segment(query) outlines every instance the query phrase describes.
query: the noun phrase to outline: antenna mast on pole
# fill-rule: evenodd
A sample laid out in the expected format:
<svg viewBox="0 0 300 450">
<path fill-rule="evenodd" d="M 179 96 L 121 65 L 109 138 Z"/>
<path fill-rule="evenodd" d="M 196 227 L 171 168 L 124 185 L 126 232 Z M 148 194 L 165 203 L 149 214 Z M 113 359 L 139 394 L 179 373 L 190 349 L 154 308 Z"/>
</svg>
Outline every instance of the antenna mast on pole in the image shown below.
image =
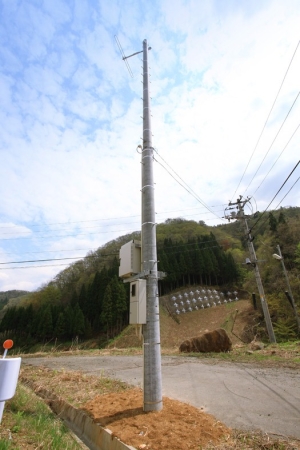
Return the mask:
<svg viewBox="0 0 300 450">
<path fill-rule="evenodd" d="M 156 238 L 156 228 L 154 198 L 153 163 L 153 154 L 151 125 L 148 60 L 148 49 L 146 38 L 143 42 L 143 144 L 141 156 L 142 178 L 141 200 L 142 204 L 142 221 L 141 225 L 142 247 L 141 257 L 142 271 L 148 272 L 146 288 L 147 306 L 146 304 L 147 318 L 147 322 L 143 327 L 144 349 L 144 411 L 157 411 L 162 409 L 161 355 L 160 338 L 159 304 L 158 287 L 157 255 Z"/>
</svg>

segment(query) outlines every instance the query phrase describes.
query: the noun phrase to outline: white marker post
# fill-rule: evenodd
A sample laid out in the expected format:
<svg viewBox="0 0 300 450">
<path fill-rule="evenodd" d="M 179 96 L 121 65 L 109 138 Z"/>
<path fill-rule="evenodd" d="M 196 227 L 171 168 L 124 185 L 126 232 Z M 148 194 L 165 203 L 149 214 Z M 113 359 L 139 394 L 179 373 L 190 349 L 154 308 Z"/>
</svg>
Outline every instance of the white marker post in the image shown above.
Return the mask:
<svg viewBox="0 0 300 450">
<path fill-rule="evenodd" d="M 3 412 L 5 404 L 5 401 L 11 399 L 15 394 L 20 368 L 21 362 L 21 358 L 14 358 L 6 359 L 7 352 L 13 345 L 13 341 L 9 339 L 4 342 L 3 346 L 5 350 L 2 359 L 0 359 L 0 422 L 1 424 Z"/>
</svg>

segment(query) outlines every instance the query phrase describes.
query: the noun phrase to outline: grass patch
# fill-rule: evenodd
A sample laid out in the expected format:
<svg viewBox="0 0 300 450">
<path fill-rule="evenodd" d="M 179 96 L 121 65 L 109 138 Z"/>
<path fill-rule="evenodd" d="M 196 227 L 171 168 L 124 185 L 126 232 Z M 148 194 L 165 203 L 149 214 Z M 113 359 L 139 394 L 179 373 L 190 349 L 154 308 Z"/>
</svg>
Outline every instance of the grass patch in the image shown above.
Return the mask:
<svg viewBox="0 0 300 450">
<path fill-rule="evenodd" d="M 288 367 L 294 368 L 298 367 L 300 360 L 300 341 L 296 341 L 292 342 L 265 345 L 264 349 L 252 351 L 248 345 L 240 345 L 235 347 L 231 352 L 223 353 L 180 353 L 180 357 L 187 357 L 187 356 L 205 360 L 224 361 L 238 363 L 244 363 L 255 364 L 267 367 L 267 366 Z"/>
<path fill-rule="evenodd" d="M 127 384 L 121 381 L 112 379 L 102 376 L 102 374 L 95 376 L 85 374 L 79 371 L 53 370 L 43 367 L 23 366 L 20 375 L 20 381 L 26 385 L 27 381 L 46 387 L 46 389 L 50 390 L 58 396 L 63 398 L 68 402 L 75 407 L 79 407 L 95 396 L 95 392 L 99 395 L 107 394 L 111 392 L 122 392 L 128 388 Z"/>
<path fill-rule="evenodd" d="M 45 403 L 41 400 L 29 389 L 19 383 L 14 397 L 10 400 L 6 402 L 3 415 L 0 431 L 0 450 L 17 450 L 26 448 L 28 450 L 34 449 L 69 450 L 77 450 L 82 449 L 81 445 L 74 439 L 72 435 L 65 426 L 51 411 Z"/>
<path fill-rule="evenodd" d="M 291 341 L 287 342 L 274 344 L 266 344 L 262 350 L 251 351 L 251 346 L 246 344 L 241 344 L 235 345 L 232 351 L 227 353 L 180 353 L 177 347 L 171 348 L 161 347 L 162 355 L 188 357 L 195 357 L 206 360 L 225 361 L 239 363 L 255 363 L 267 366 L 272 366 L 278 363 L 282 367 L 296 367 L 300 362 L 300 341 Z M 114 356 L 121 355 L 123 356 L 142 355 L 142 348 L 138 347 L 110 347 L 112 348 L 100 349 L 79 350 L 56 352 L 41 352 L 33 354 L 27 354 L 19 355 L 24 358 L 29 357 L 38 357 L 53 356 L 57 357 L 81 355 L 82 356 Z"/>
</svg>

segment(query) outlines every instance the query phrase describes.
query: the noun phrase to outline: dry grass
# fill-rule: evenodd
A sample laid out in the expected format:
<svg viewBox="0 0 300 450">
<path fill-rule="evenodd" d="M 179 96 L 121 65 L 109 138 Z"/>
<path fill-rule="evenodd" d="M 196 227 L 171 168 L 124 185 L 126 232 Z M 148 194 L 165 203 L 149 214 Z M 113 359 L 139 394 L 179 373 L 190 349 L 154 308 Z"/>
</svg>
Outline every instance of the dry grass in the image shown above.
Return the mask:
<svg viewBox="0 0 300 450">
<path fill-rule="evenodd" d="M 103 395 L 112 392 L 119 393 L 129 388 L 125 383 L 100 376 L 87 375 L 77 371 L 54 370 L 44 367 L 23 366 L 20 373 L 20 381 L 26 385 L 28 381 L 35 384 L 38 387 L 45 387 L 74 406 L 79 406 L 91 399 L 96 395 Z"/>
<path fill-rule="evenodd" d="M 137 446 L 143 444 L 145 450 L 159 450 L 163 448 L 178 450 L 186 448 L 198 450 L 202 449 L 229 450 L 241 449 L 250 450 L 293 450 L 300 449 L 300 441 L 259 433 L 248 433 L 229 429 L 211 416 L 189 405 L 168 399 L 164 399 L 164 408 L 156 417 L 151 413 L 146 414 L 142 412 L 141 390 L 131 388 L 124 383 L 108 379 L 102 376 L 98 377 L 77 372 L 72 372 L 64 370 L 56 371 L 41 367 L 24 366 L 20 376 L 22 383 L 35 387 L 36 392 L 41 388 L 46 388 L 78 408 L 85 409 L 99 422 L 107 426 L 118 436 L 124 439 L 126 443 Z M 189 442 L 189 446 L 184 446 L 183 442 Z M 158 430 L 157 421 L 162 428 Z M 196 411 L 200 418 L 196 419 Z M 144 432 L 149 429 L 146 436 Z"/>
</svg>

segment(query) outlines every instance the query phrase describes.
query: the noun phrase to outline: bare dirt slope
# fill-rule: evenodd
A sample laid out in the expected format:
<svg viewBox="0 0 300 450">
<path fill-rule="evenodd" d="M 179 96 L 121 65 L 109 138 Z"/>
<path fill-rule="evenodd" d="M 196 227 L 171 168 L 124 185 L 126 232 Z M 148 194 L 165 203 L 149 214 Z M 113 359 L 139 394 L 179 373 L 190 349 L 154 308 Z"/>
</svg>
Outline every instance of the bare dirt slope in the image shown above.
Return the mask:
<svg viewBox="0 0 300 450">
<path fill-rule="evenodd" d="M 174 317 L 170 314 L 166 308 L 162 306 L 160 312 L 161 345 L 163 349 L 177 351 L 181 342 L 189 338 L 200 335 L 207 331 L 211 331 L 218 328 L 224 328 L 227 332 L 233 344 L 241 343 L 245 339 L 249 342 L 253 336 L 252 329 L 256 314 L 250 301 L 248 300 L 238 300 L 240 301 L 224 304 L 219 306 L 191 312 Z M 130 325 L 111 345 L 111 347 L 121 348 L 134 347 L 141 347 L 141 340 L 137 337 L 135 327 Z"/>
</svg>

